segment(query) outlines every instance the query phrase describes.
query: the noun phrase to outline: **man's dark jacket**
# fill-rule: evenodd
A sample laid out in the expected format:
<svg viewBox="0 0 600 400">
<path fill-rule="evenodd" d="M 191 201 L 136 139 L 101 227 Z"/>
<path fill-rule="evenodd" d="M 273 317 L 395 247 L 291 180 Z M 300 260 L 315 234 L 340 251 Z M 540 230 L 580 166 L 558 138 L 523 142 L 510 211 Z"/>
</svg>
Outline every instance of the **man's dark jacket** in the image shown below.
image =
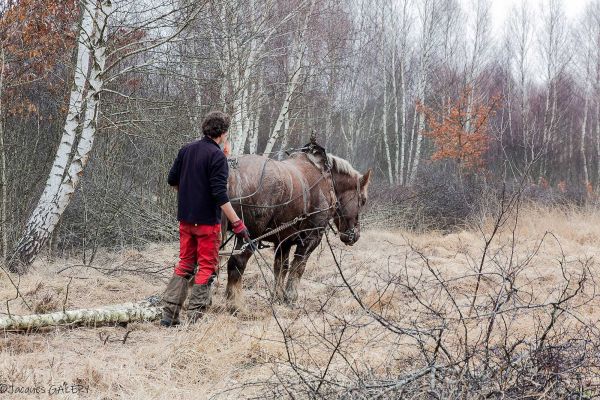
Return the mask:
<svg viewBox="0 0 600 400">
<path fill-rule="evenodd" d="M 229 170 L 226 157 L 216 142 L 207 136 L 200 140 L 194 141 L 181 148 L 168 175 L 168 183 L 172 186 L 178 185 L 178 220 L 194 224 L 203 224 L 210 225 L 219 224 L 221 219 L 221 206 L 229 201 L 227 190 L 227 182 Z"/>
</svg>

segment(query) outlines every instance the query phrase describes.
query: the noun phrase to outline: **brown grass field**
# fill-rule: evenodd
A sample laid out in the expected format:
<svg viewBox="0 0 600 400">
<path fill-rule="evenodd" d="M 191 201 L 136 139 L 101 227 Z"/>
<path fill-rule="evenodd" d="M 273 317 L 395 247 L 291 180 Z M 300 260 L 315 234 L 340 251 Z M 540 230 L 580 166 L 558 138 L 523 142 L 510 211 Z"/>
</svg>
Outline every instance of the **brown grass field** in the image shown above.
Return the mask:
<svg viewBox="0 0 600 400">
<path fill-rule="evenodd" d="M 351 384 L 359 373 L 373 378 L 398 375 L 412 366 L 419 358 L 419 351 L 409 337 L 398 335 L 383 327 L 365 312 L 343 283 L 328 246 L 324 243 L 311 257 L 301 284 L 298 304 L 294 308 L 270 303 L 269 290 L 273 275 L 264 263 L 250 262 L 245 275 L 244 291 L 247 310 L 233 317 L 223 309 L 226 272 L 222 267 L 210 312 L 197 325 L 168 329 L 159 327 L 158 323 L 135 323 L 125 327 L 60 327 L 28 334 L 4 333 L 0 341 L 0 384 L 22 387 L 50 387 L 65 382 L 87 388 L 85 394 L 59 393 L 55 395 L 11 395 L 16 398 L 172 399 L 237 398 L 260 398 L 279 391 L 299 376 L 291 366 L 304 368 L 341 384 Z M 365 306 L 399 324 L 409 325 L 435 323 L 421 316 L 417 303 L 404 292 L 385 285 L 394 276 L 417 280 L 426 268 L 424 260 L 448 279 L 448 286 L 463 309 L 468 309 L 475 279 L 461 277 L 476 272 L 484 243 L 481 231 L 473 227 L 452 233 L 412 233 L 401 229 L 387 230 L 368 223 L 358 244 L 347 248 L 333 236 L 332 243 L 345 274 Z M 521 291 L 531 291 L 537 302 L 551 302 L 563 283 L 563 270 L 576 272 L 585 264 L 592 273 L 583 298 L 573 309 L 580 324 L 595 323 L 600 313 L 600 308 L 594 292 L 600 254 L 600 214 L 593 211 L 530 208 L 521 211 L 514 235 L 509 223 L 504 226 L 490 248 L 490 255 L 482 270 L 498 268 L 507 257 L 527 262 L 520 276 Z M 45 256 L 36 261 L 32 272 L 22 277 L 18 283 L 21 292 L 35 312 L 85 308 L 142 300 L 148 296 L 161 293 L 177 259 L 178 243 L 150 245 L 143 249 L 99 254 L 91 267 L 81 266 L 81 257 L 50 260 Z M 510 333 L 525 338 L 537 336 L 544 316 L 534 310 L 520 313 L 510 320 Z M 20 298 L 6 276 L 1 274 L 0 311 L 6 315 L 7 299 L 12 314 L 30 313 Z M 492 293 L 497 286 L 493 278 L 481 280 L 481 293 Z M 580 326 L 564 318 L 564 332 L 577 332 Z M 479 225 L 486 233 L 493 227 L 490 220 Z M 481 328 L 475 323 L 468 326 L 475 334 Z M 265 257 L 272 261 L 272 251 L 263 250 Z M 282 329 L 287 333 L 288 347 L 284 344 Z"/>
</svg>

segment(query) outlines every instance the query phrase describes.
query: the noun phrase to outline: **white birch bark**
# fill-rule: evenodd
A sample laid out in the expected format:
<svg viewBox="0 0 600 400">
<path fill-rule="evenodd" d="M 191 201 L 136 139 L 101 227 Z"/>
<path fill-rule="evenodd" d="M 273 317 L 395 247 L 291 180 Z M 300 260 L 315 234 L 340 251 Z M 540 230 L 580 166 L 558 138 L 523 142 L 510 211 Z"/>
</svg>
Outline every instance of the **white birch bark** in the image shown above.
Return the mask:
<svg viewBox="0 0 600 400">
<path fill-rule="evenodd" d="M 0 222 L 2 246 L 2 250 L 0 262 L 3 264 L 7 261 L 8 247 L 7 220 L 7 209 L 8 203 L 7 196 L 6 163 L 6 155 L 4 141 L 4 123 L 2 118 L 0 118 L 0 166 L 1 170 L 0 179 L 0 194 L 1 198 L 0 213 Z"/>
<path fill-rule="evenodd" d="M 4 142 L 4 129 L 3 108 L 2 99 L 4 86 L 5 56 L 4 48 L 0 48 L 0 166 L 1 170 L 0 177 L 0 199 L 1 203 L 0 208 L 0 217 L 1 241 L 2 250 L 0 262 L 3 264 L 6 262 L 8 249 L 7 230 L 7 202 L 6 159 L 6 152 Z"/>
<path fill-rule="evenodd" d="M 600 21 L 600 3 L 596 2 L 589 7 L 588 15 L 589 15 L 592 22 L 590 25 L 591 29 L 591 42 L 593 57 L 593 70 L 595 74 L 594 85 L 594 89 L 596 105 L 595 111 L 596 139 L 596 153 L 597 157 L 596 174 L 596 190 L 600 189 L 600 24 L 597 23 Z"/>
<path fill-rule="evenodd" d="M 407 141 L 406 119 L 407 120 L 405 71 L 406 65 L 405 61 L 408 56 L 408 49 L 407 42 L 410 28 L 409 1 L 405 0 L 402 2 L 401 23 L 394 36 L 394 56 L 392 60 L 393 70 L 396 71 L 396 55 L 399 59 L 398 71 L 399 77 L 399 91 L 395 71 L 393 84 L 395 117 L 395 146 L 394 171 L 396 184 L 404 185 L 405 161 L 405 148 Z M 398 34 L 400 38 L 399 48 L 397 48 Z"/>
<path fill-rule="evenodd" d="M 56 153 L 59 160 L 55 161 L 51 174 L 56 173 L 48 178 L 51 183 L 50 190 L 41 199 L 31 216 L 26 227 L 25 233 L 17 245 L 16 254 L 21 264 L 11 264 L 11 269 L 15 272 L 24 272 L 27 266 L 33 261 L 40 249 L 46 242 L 52 233 L 69 203 L 80 181 L 81 176 L 89 158 L 95 137 L 100 93 L 103 83 L 102 75 L 106 60 L 105 54 L 106 48 L 107 21 L 112 5 L 109 1 L 98 2 L 94 0 L 84 2 L 84 21 L 89 17 L 94 25 L 83 24 L 80 33 L 80 37 L 90 37 L 86 45 L 92 60 L 92 66 L 89 81 L 89 87 L 85 99 L 86 105 L 83 119 L 81 135 L 71 161 L 67 167 L 65 158 L 63 153 Z M 72 125 L 74 120 L 67 120 L 65 125 L 70 129 L 77 130 Z M 59 168 L 67 168 L 66 174 L 59 177 L 58 172 Z M 77 94 L 81 90 L 78 85 L 83 85 L 80 81 L 75 83 Z M 76 80 L 82 77 L 76 75 Z"/>
<path fill-rule="evenodd" d="M 396 78 L 396 44 L 394 44 L 392 56 L 391 69 L 392 67 L 392 89 L 394 112 L 394 143 L 395 149 L 394 166 L 393 181 L 397 184 L 399 180 L 398 176 L 399 172 L 399 153 L 400 145 L 399 118 L 398 93 Z"/>
<path fill-rule="evenodd" d="M 288 144 L 289 136 L 290 118 L 290 114 L 286 113 L 284 117 L 283 131 L 282 134 L 281 147 L 279 152 L 278 153 L 278 160 L 283 160 L 285 157 L 285 149 L 287 148 Z"/>
<path fill-rule="evenodd" d="M 250 86 L 251 78 L 254 74 L 261 58 L 265 56 L 264 51 L 266 45 L 279 27 L 288 23 L 306 4 L 306 0 L 301 1 L 297 6 L 291 7 L 289 11 L 276 20 L 271 20 L 272 9 L 276 5 L 274 1 L 257 1 L 252 0 L 248 2 L 222 1 L 212 3 L 217 9 L 219 34 L 211 34 L 211 45 L 220 52 L 221 48 L 226 47 L 224 61 L 219 63 L 222 72 L 232 84 L 228 87 L 223 87 L 222 98 L 228 98 L 232 116 L 232 124 L 229 128 L 233 154 L 241 154 L 244 150 L 249 134 L 248 130 L 252 125 L 250 113 L 252 109 L 251 103 L 255 96 Z M 235 24 L 235 30 L 230 29 Z"/>
<path fill-rule="evenodd" d="M 423 138 L 423 131 L 425 126 L 424 119 L 421 113 L 415 110 L 415 114 L 417 119 L 416 136 L 415 143 L 416 141 L 414 154 L 412 160 L 412 164 L 410 173 L 409 184 L 413 184 L 415 181 L 418 168 L 420 160 L 421 153 L 421 149 Z"/>
<path fill-rule="evenodd" d="M 398 174 L 400 186 L 405 184 L 405 153 L 407 137 L 407 133 L 406 126 L 407 121 L 406 90 L 404 58 L 404 55 L 400 65 L 401 101 L 401 129 L 400 136 L 401 134 L 400 151 L 400 158 L 398 162 L 399 166 Z"/>
<path fill-rule="evenodd" d="M 291 100 L 297 86 L 302 67 L 301 66 L 303 55 L 300 55 L 296 61 L 293 73 L 286 89 L 286 93 L 278 116 L 270 136 L 265 146 L 264 151 L 265 155 L 271 153 L 275 144 L 281 133 L 286 117 L 289 112 L 289 108 Z"/>
<path fill-rule="evenodd" d="M 519 109 L 521 129 L 521 141 L 523 148 L 523 160 L 525 166 L 534 160 L 536 151 L 535 144 L 535 138 L 529 125 L 529 112 L 527 72 L 528 67 L 527 60 L 528 60 L 531 47 L 533 30 L 531 10 L 525 0 L 522 0 L 520 4 L 512 10 L 510 20 L 509 33 L 507 38 L 508 46 L 515 60 L 519 94 Z"/>
<path fill-rule="evenodd" d="M 413 119 L 411 129 L 410 142 L 410 147 L 408 153 L 407 170 L 406 172 L 407 174 L 405 182 L 409 184 L 411 183 L 411 176 L 410 174 L 412 170 L 413 154 L 414 150 L 415 138 L 416 131 L 418 123 L 418 113 L 415 106 L 413 108 Z"/>
<path fill-rule="evenodd" d="M 428 80 L 428 76 L 433 49 L 436 44 L 435 39 L 438 20 L 438 9 L 439 3 L 435 0 L 425 0 L 423 6 L 421 13 L 421 30 L 419 52 L 420 50 L 417 84 L 417 101 L 424 105 L 426 101 L 426 92 Z M 415 118 L 416 132 L 413 131 L 414 140 L 411 140 L 411 162 L 408 167 L 409 173 L 408 183 L 413 185 L 420 161 L 423 138 L 422 134 L 425 127 L 424 117 L 415 109 Z"/>
<path fill-rule="evenodd" d="M 305 37 L 306 31 L 308 28 L 309 21 L 314 9 L 315 0 L 311 0 L 310 6 L 308 11 L 304 18 L 304 22 L 300 29 L 297 39 L 292 47 L 292 54 L 295 61 L 292 70 L 292 75 L 287 86 L 284 99 L 274 126 L 263 152 L 267 154 L 271 153 L 278 138 L 280 137 L 282 128 L 284 124 L 286 116 L 289 112 L 289 107 L 293 96 L 298 85 L 298 82 L 302 72 L 304 56 L 307 50 L 307 43 Z"/>
<path fill-rule="evenodd" d="M 565 27 L 565 16 L 562 8 L 562 4 L 557 0 L 549 0 L 542 9 L 544 22 L 543 29 L 544 29 L 541 50 L 543 58 L 545 62 L 547 87 L 544 111 L 544 123 L 542 137 L 542 141 L 543 157 L 541 161 L 540 177 L 546 175 L 549 151 L 551 148 L 555 133 L 558 109 L 557 104 L 557 82 L 559 75 L 569 62 L 571 57 L 565 49 L 567 37 Z"/>
<path fill-rule="evenodd" d="M 253 91 L 254 95 L 252 102 L 251 116 L 249 144 L 249 150 L 250 154 L 256 154 L 258 150 L 258 138 L 259 126 L 261 115 L 262 108 L 261 105 L 261 100 L 264 94 L 264 78 L 262 72 L 256 85 L 256 90 Z"/>
<path fill-rule="evenodd" d="M 600 183 L 600 96 L 597 100 L 596 109 L 596 142 L 597 164 L 597 185 L 599 181 Z"/>
<path fill-rule="evenodd" d="M 387 73 L 385 67 L 385 59 L 384 57 L 383 68 L 383 105 L 382 128 L 382 134 L 387 165 L 387 173 L 388 183 L 393 186 L 393 180 L 392 163 L 389 144 L 388 137 L 387 123 L 388 115 L 388 108 L 389 108 L 387 92 Z"/>
<path fill-rule="evenodd" d="M 62 181 L 70 161 L 73 146 L 76 136 L 76 132 L 82 116 L 82 109 L 87 79 L 90 67 L 90 40 L 93 30 L 93 11 L 90 1 L 84 1 L 82 8 L 82 12 L 81 25 L 78 37 L 78 47 L 74 75 L 74 79 L 70 95 L 68 109 L 63 132 L 45 188 L 36 207 L 36 211 L 46 208 L 48 203 L 54 199 L 58 192 Z M 32 224 L 36 213 L 35 210 L 28 223 L 28 226 Z"/>
<path fill-rule="evenodd" d="M 410 167 L 410 176 L 408 181 L 409 185 L 414 183 L 420 160 L 423 137 L 423 131 L 425 127 L 425 123 L 423 115 L 415 108 L 416 131 L 413 135 L 415 138 L 411 144 L 414 145 L 415 150 L 412 156 L 412 164 Z M 425 105 L 425 88 L 427 84 L 427 77 L 424 55 L 421 63 L 419 80 L 418 85 L 418 99 L 421 104 Z"/>
<path fill-rule="evenodd" d="M 202 137 L 202 122 L 201 118 L 202 108 L 202 86 L 200 83 L 200 78 L 199 63 L 195 62 L 193 69 L 193 84 L 195 89 L 194 102 L 195 103 L 192 112 L 191 118 L 193 125 L 193 130 L 196 137 Z"/>
<path fill-rule="evenodd" d="M 470 62 L 468 66 L 467 77 L 467 86 L 470 91 L 467 101 L 465 132 L 471 133 L 471 116 L 474 102 L 477 95 L 477 79 L 482 66 L 483 58 L 488 41 L 489 27 L 489 16 L 491 5 L 490 0 L 476 0 L 476 10 L 474 32 L 472 53 Z"/>
<path fill-rule="evenodd" d="M 589 102 L 589 91 L 587 87 L 584 94 L 585 98 L 584 103 L 583 117 L 581 125 L 580 147 L 580 151 L 582 159 L 582 167 L 584 174 L 584 185 L 587 187 L 590 182 L 586 151 L 585 143 L 586 139 L 587 126 Z"/>
<path fill-rule="evenodd" d="M 382 10 L 381 24 L 382 28 L 382 42 L 381 40 L 382 45 L 381 71 L 383 78 L 383 86 L 382 84 L 383 95 L 382 130 L 382 136 L 387 168 L 387 175 L 389 186 L 393 185 L 393 169 L 387 129 L 389 103 L 387 89 L 388 84 L 387 77 L 386 58 L 387 44 L 386 40 L 387 30 L 386 14 L 388 10 Z"/>
<path fill-rule="evenodd" d="M 27 331 L 41 328 L 65 325 L 74 326 L 89 326 L 94 327 L 112 324 L 136 322 L 145 322 L 158 320 L 162 314 L 162 307 L 158 307 L 147 301 L 136 303 L 128 303 L 103 307 L 94 309 L 84 309 L 72 310 L 43 314 L 37 314 L 21 316 L 12 316 L 0 318 L 0 330 L 5 332 L 8 331 Z"/>
</svg>

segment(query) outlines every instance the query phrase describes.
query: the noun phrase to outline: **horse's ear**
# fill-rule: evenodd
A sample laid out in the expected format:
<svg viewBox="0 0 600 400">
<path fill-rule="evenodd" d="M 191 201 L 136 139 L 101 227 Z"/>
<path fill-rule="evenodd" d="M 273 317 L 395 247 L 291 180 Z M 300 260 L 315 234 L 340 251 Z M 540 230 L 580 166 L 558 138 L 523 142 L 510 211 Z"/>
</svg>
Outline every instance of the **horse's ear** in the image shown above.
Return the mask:
<svg viewBox="0 0 600 400">
<path fill-rule="evenodd" d="M 371 169 L 369 169 L 360 179 L 360 185 L 361 189 L 366 189 L 368 186 L 370 182 L 371 173 Z"/>
</svg>

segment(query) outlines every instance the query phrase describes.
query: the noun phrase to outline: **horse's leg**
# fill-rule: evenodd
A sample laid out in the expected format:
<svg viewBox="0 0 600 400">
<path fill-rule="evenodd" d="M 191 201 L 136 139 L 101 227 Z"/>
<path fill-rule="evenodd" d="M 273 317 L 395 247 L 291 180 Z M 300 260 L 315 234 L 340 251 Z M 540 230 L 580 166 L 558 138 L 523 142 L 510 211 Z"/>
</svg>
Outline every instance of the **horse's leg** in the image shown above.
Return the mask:
<svg viewBox="0 0 600 400">
<path fill-rule="evenodd" d="M 306 239 L 303 244 L 298 244 L 294 256 L 290 270 L 284 296 L 284 300 L 289 304 L 294 304 L 296 301 L 298 296 L 297 287 L 304 272 L 307 260 L 310 255 L 318 245 L 323 234 L 320 234 Z"/>
<path fill-rule="evenodd" d="M 284 299 L 284 295 L 283 292 L 285 279 L 288 272 L 289 266 L 289 253 L 292 245 L 290 241 L 285 241 L 278 244 L 277 249 L 275 254 L 274 269 L 274 280 L 275 284 L 274 293 L 274 300 L 279 301 Z"/>
<path fill-rule="evenodd" d="M 247 263 L 251 255 L 251 251 L 246 251 L 241 254 L 232 256 L 228 260 L 227 266 L 228 278 L 226 289 L 227 308 L 233 313 L 244 309 L 242 301 L 243 300 L 242 291 L 242 277 Z M 236 250 L 240 249 L 243 243 L 236 239 Z"/>
</svg>

